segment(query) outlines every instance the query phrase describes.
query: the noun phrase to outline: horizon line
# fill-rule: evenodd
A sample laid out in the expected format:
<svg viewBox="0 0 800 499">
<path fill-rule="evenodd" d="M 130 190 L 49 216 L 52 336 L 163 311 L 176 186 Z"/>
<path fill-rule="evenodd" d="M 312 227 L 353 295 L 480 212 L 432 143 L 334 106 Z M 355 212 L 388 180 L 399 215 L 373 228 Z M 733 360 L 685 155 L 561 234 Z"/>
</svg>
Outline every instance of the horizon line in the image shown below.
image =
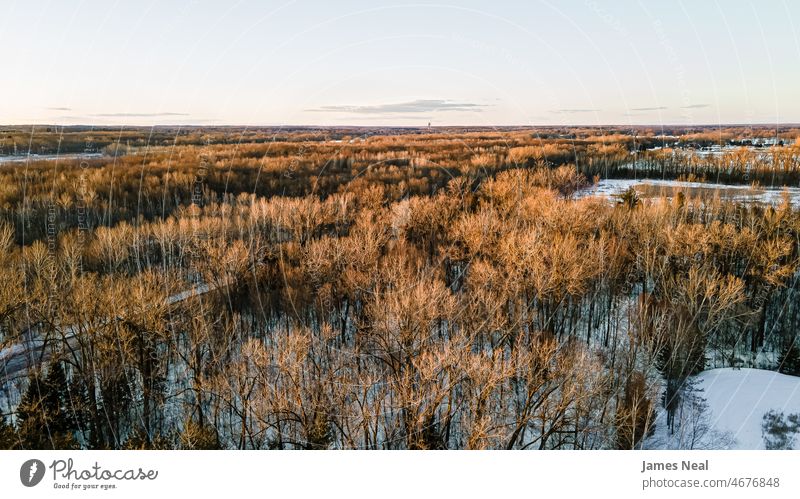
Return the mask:
<svg viewBox="0 0 800 499">
<path fill-rule="evenodd" d="M 651 127 L 792 127 L 800 127 L 800 121 L 774 123 L 762 122 L 747 123 L 743 122 L 711 123 L 700 123 L 692 124 L 670 123 L 657 124 L 653 123 L 631 124 L 610 123 L 596 124 L 567 124 L 563 123 L 545 124 L 514 124 L 492 125 L 441 124 L 417 125 L 398 125 L 380 124 L 368 125 L 346 124 L 329 125 L 309 124 L 224 124 L 162 123 L 149 125 L 141 124 L 122 124 L 118 123 L 104 124 L 96 124 L 74 123 L 70 124 L 36 123 L 0 124 L 0 128 L 23 127 L 48 127 L 69 128 L 73 127 L 94 128 L 154 128 L 163 127 L 178 128 L 182 127 L 191 128 L 296 128 L 319 129 L 353 128 L 372 129 L 388 128 L 395 129 L 472 128 L 494 129 L 509 128 L 531 128 L 576 127 L 591 128 L 613 127 L 620 128 Z"/>
</svg>

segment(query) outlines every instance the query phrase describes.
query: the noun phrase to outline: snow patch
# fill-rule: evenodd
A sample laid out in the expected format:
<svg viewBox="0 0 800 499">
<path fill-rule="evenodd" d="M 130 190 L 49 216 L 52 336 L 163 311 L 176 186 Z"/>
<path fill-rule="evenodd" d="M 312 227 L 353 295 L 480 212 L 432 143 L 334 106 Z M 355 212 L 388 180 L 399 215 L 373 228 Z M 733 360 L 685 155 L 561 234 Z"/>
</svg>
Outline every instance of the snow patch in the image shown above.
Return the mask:
<svg viewBox="0 0 800 499">
<path fill-rule="evenodd" d="M 703 391 L 702 395 L 708 404 L 709 420 L 712 427 L 721 432 L 730 432 L 735 440 L 732 449 L 765 449 L 761 428 L 763 415 L 771 410 L 787 414 L 800 413 L 800 377 L 786 375 L 771 371 L 746 368 L 737 369 L 729 368 L 707 370 L 697 375 L 698 385 Z"/>
<path fill-rule="evenodd" d="M 647 449 L 715 449 L 762 450 L 766 448 L 762 433 L 763 416 L 771 411 L 787 415 L 800 413 L 800 377 L 781 374 L 773 371 L 749 368 L 719 368 L 705 371 L 689 379 L 681 397 L 681 406 L 676 410 L 674 431 L 670 432 L 666 423 L 666 412 L 660 403 L 656 413 L 654 433 L 645 440 L 643 447 Z M 800 449 L 800 435 L 795 436 L 794 449 Z"/>
<path fill-rule="evenodd" d="M 723 200 L 760 203 L 774 205 L 781 204 L 784 193 L 788 194 L 791 203 L 796 206 L 800 205 L 800 188 L 796 187 L 769 188 L 765 187 L 756 187 L 749 185 L 739 185 L 652 179 L 604 179 L 578 193 L 578 197 L 596 196 L 610 199 L 623 193 L 631 187 L 635 188 L 641 196 L 643 192 L 648 193 L 659 190 L 660 194 L 669 198 L 675 192 L 683 190 L 692 195 L 699 192 L 708 193 L 716 191 Z"/>
</svg>

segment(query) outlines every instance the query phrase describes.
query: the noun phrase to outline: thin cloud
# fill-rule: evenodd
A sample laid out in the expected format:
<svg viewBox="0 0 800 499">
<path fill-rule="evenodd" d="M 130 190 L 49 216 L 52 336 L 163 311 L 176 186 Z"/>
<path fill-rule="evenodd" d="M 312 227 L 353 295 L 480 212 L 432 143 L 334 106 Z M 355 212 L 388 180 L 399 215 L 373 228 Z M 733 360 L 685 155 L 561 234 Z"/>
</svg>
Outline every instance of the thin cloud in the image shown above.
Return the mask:
<svg viewBox="0 0 800 499">
<path fill-rule="evenodd" d="M 570 114 L 589 113 L 601 111 L 598 109 L 557 109 L 550 112 L 557 114 Z"/>
<path fill-rule="evenodd" d="M 69 107 L 48 107 L 45 109 L 49 110 L 60 111 L 70 111 L 73 109 Z"/>
<path fill-rule="evenodd" d="M 189 113 L 167 112 L 161 112 L 157 113 L 105 113 L 93 114 L 90 116 L 99 117 L 158 117 L 181 116 L 189 116 Z"/>
<path fill-rule="evenodd" d="M 421 124 L 426 124 L 430 121 L 430 117 L 422 114 L 396 114 L 391 116 L 392 120 L 401 121 L 417 122 Z M 363 115 L 358 117 L 358 122 L 377 122 L 384 125 L 386 119 L 387 119 L 386 115 L 371 114 L 369 115 Z"/>
<path fill-rule="evenodd" d="M 69 121 L 91 121 L 91 117 L 87 116 L 71 115 L 64 115 L 62 116 L 58 116 L 54 118 L 54 119 L 62 121 L 66 120 Z"/>
<path fill-rule="evenodd" d="M 471 112 L 482 112 L 485 105 L 467 102 L 461 102 L 438 99 L 420 99 L 412 101 L 377 105 L 357 106 L 335 105 L 322 106 L 318 108 L 307 110 L 313 112 L 333 112 L 372 115 L 373 114 L 403 114 L 418 113 L 466 111 Z"/>
<path fill-rule="evenodd" d="M 704 104 L 700 103 L 702 104 L 692 104 L 684 106 L 682 106 L 682 109 L 693 109 L 704 108 L 709 107 L 709 104 Z"/>
<path fill-rule="evenodd" d="M 669 109 L 665 106 L 660 106 L 656 107 L 650 107 L 632 108 L 631 111 L 649 111 L 664 110 Z"/>
</svg>

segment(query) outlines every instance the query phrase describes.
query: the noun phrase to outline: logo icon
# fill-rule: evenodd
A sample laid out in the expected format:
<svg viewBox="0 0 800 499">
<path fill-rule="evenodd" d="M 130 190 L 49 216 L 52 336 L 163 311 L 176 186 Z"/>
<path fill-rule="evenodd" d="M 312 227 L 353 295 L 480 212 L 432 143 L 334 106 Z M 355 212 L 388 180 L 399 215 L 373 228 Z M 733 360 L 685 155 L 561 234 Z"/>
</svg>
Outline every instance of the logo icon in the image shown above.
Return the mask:
<svg viewBox="0 0 800 499">
<path fill-rule="evenodd" d="M 20 471 L 20 479 L 23 485 L 27 487 L 33 487 L 39 484 L 44 476 L 45 472 L 45 466 L 43 462 L 37 459 L 30 459 L 22 464 Z"/>
</svg>

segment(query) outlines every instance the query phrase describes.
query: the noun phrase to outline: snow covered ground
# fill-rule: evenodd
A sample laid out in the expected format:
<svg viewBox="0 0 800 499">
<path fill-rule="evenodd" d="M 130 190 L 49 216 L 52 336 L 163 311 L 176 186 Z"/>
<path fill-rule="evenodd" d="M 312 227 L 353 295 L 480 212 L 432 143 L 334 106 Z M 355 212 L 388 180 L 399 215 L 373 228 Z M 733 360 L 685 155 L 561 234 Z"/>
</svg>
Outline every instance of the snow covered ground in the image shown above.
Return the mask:
<svg viewBox="0 0 800 499">
<path fill-rule="evenodd" d="M 736 185 L 670 180 L 642 179 L 604 179 L 579 193 L 579 197 L 594 196 L 611 198 L 624 192 L 631 187 L 635 188 L 641 197 L 645 198 L 662 195 L 669 197 L 681 190 L 691 196 L 706 195 L 711 196 L 717 194 L 721 199 L 745 202 L 756 202 L 775 205 L 779 204 L 782 200 L 784 193 L 788 194 L 792 204 L 796 206 L 800 205 L 800 187 L 789 187 L 777 188 L 755 187 L 748 185 Z"/>
<path fill-rule="evenodd" d="M 698 376 L 699 388 L 703 389 L 703 396 L 708 404 L 710 425 L 718 431 L 730 433 L 735 440 L 731 448 L 739 449 L 764 449 L 761 426 L 763 415 L 771 410 L 787 414 L 800 413 L 800 377 L 785 375 L 776 372 L 756 369 L 739 369 L 725 368 L 705 371 Z"/>
<path fill-rule="evenodd" d="M 41 155 L 37 154 L 23 155 L 16 155 L 0 156 L 0 164 L 5 163 L 17 163 L 29 161 L 52 161 L 59 160 L 82 159 L 90 159 L 103 157 L 103 153 L 72 153 L 70 154 L 53 154 Z"/>
<path fill-rule="evenodd" d="M 662 408 L 658 410 L 655 432 L 645 443 L 645 448 L 656 449 L 729 449 L 752 450 L 766 449 L 762 433 L 763 415 L 772 410 L 785 415 L 800 413 L 800 377 L 785 375 L 772 371 L 744 368 L 738 369 L 723 368 L 704 371 L 693 379 L 694 397 L 684 398 L 684 405 L 676 416 L 677 423 L 674 434 L 669 434 L 666 425 L 666 415 Z M 800 449 L 800 434 L 794 443 L 794 449 Z"/>
</svg>

